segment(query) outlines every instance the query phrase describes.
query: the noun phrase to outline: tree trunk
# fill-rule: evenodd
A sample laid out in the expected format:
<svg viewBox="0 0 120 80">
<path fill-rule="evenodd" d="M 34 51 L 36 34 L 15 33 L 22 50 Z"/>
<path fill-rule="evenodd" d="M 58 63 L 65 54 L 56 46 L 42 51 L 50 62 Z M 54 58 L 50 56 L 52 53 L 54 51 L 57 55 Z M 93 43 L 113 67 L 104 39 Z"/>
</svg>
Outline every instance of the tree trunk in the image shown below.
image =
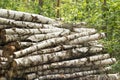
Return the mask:
<svg viewBox="0 0 120 80">
<path fill-rule="evenodd" d="M 0 16 L 0 17 L 12 19 L 20 21 L 24 21 L 33 22 L 46 23 L 52 23 L 50 24 L 55 23 L 55 20 L 52 19 L 41 15 L 28 13 L 16 11 L 3 9 L 0 9 L 0 13 L 1 11 Z"/>
<path fill-rule="evenodd" d="M 60 0 L 57 0 L 57 10 L 56 17 L 59 18 L 60 16 Z"/>
<path fill-rule="evenodd" d="M 13 65 L 12 63 L 13 68 L 19 68 L 30 67 L 32 63 L 32 66 L 39 65 L 47 63 L 55 62 L 65 60 L 70 59 L 74 57 L 74 58 L 79 57 L 79 53 L 77 54 L 70 54 L 69 52 L 63 51 L 61 52 L 54 53 L 52 54 L 38 55 L 25 57 L 16 59 L 13 60 Z M 61 65 L 64 63 L 69 63 L 66 65 L 71 65 L 72 62 L 79 62 L 79 65 L 84 64 L 88 61 L 92 62 L 93 61 L 105 59 L 109 58 L 111 56 L 108 54 L 100 54 L 102 55 L 97 55 L 85 58 L 70 60 L 71 61 L 60 62 L 63 63 L 59 65 L 63 66 Z"/>
</svg>

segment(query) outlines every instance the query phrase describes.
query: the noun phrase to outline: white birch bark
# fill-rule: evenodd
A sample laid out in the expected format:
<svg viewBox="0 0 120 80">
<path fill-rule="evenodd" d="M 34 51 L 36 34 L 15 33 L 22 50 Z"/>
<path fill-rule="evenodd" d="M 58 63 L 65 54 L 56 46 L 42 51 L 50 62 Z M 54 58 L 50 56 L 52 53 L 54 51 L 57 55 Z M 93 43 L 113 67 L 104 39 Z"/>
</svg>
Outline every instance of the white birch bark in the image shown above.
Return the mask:
<svg viewBox="0 0 120 80">
<path fill-rule="evenodd" d="M 58 38 L 54 38 L 50 39 L 40 42 L 37 44 L 23 50 L 12 53 L 14 54 L 16 58 L 19 57 L 24 56 L 28 54 L 36 51 L 46 47 L 51 47 L 49 46 L 55 45 L 66 42 L 67 41 L 69 41 L 77 37 L 88 35 L 90 34 L 87 32 L 82 32 L 84 33 L 79 33 L 73 34 L 66 36 L 65 36 Z M 83 40 L 83 42 L 84 42 L 84 41 Z"/>
<path fill-rule="evenodd" d="M 0 56 L 3 56 L 3 50 L 0 49 Z"/>
<path fill-rule="evenodd" d="M 67 50 L 75 48 L 81 48 L 83 46 L 81 45 L 61 45 L 51 48 L 44 49 L 34 52 L 31 54 L 30 55 L 45 54 L 56 52 L 63 50 Z"/>
<path fill-rule="evenodd" d="M 96 29 L 92 28 L 73 28 L 73 31 L 76 32 L 80 33 L 81 32 L 94 31 L 96 31 Z"/>
<path fill-rule="evenodd" d="M 96 67 L 98 68 L 85 67 L 84 67 L 82 68 L 63 68 L 50 70 L 40 71 L 38 71 L 35 73 L 28 74 L 25 76 L 27 80 L 32 80 L 40 76 L 52 75 L 59 74 L 70 74 L 83 71 L 97 70 L 103 69 L 101 68 Z M 20 74 L 21 74 L 21 73 L 20 72 Z"/>
<path fill-rule="evenodd" d="M 8 59 L 4 57 L 0 57 L 0 62 L 7 62 L 8 60 Z"/>
<path fill-rule="evenodd" d="M 32 66 L 43 64 L 48 63 L 60 61 L 69 59 L 79 57 L 79 53 L 77 54 L 72 54 L 68 52 L 64 51 L 55 53 L 52 54 L 38 55 L 25 57 L 16 59 L 13 60 L 13 62 L 12 66 L 15 68 L 19 68 L 30 67 L 32 63 Z M 80 64 L 83 64 L 88 61 L 92 62 L 93 61 L 105 59 L 109 58 L 111 56 L 108 54 L 101 54 L 99 55 L 92 56 L 85 58 L 78 59 L 67 61 L 66 60 L 66 64 L 67 62 L 78 62 L 78 60 Z M 67 64 L 69 65 L 71 63 Z M 64 65 L 64 62 L 63 63 Z"/>
<path fill-rule="evenodd" d="M 69 42 L 71 44 L 80 44 L 84 42 L 88 42 L 93 40 L 97 40 L 105 37 L 105 34 L 103 33 L 99 33 L 92 35 L 88 36 L 80 37 Z"/>
<path fill-rule="evenodd" d="M 11 26 L 9 25 L 1 25 L 0 23 L 0 30 L 3 29 L 11 28 Z"/>
<path fill-rule="evenodd" d="M 1 35 L 11 35 L 9 34 L 13 35 L 11 34 L 15 35 L 14 34 L 22 35 L 26 35 L 26 34 L 30 35 L 35 34 L 42 34 L 56 32 L 68 32 L 69 34 L 70 31 L 66 29 L 23 29 L 17 28 L 13 28 L 11 29 L 5 29 L 1 31 Z"/>
<path fill-rule="evenodd" d="M 83 77 L 72 79 L 73 80 L 119 80 L 119 76 L 116 72 L 116 74 L 102 74 L 94 75 L 90 75 Z"/>
<path fill-rule="evenodd" d="M 20 28 L 55 28 L 60 29 L 56 27 L 55 27 L 51 24 L 47 25 L 49 24 L 43 24 L 30 22 L 20 21 L 11 20 L 11 19 L 0 18 L 0 24 L 8 25 L 13 26 Z"/>
<path fill-rule="evenodd" d="M 30 36 L 26 35 L 24 36 L 14 35 L 3 35 L 2 38 L 2 42 L 5 43 L 12 42 L 13 41 L 17 41 L 18 40 L 19 41 L 24 40 Z"/>
<path fill-rule="evenodd" d="M 36 42 L 42 41 L 48 39 L 54 38 L 57 37 L 61 37 L 65 35 L 67 35 L 71 32 L 67 31 L 64 31 L 60 32 L 56 32 L 45 34 L 39 34 L 33 35 L 27 38 L 27 40 L 33 41 Z"/>
<path fill-rule="evenodd" d="M 52 69 L 59 68 L 72 67 L 78 67 L 83 66 L 81 67 L 90 66 L 94 66 L 92 65 L 96 66 L 100 66 L 99 67 L 107 65 L 110 65 L 116 62 L 116 59 L 114 58 L 111 58 L 103 60 L 92 62 L 87 62 L 84 60 L 79 61 L 81 60 L 72 60 L 59 62 L 48 64 L 41 65 L 27 68 L 24 70 L 17 70 L 17 73 L 22 73 L 20 72 L 26 73 L 39 71 L 43 70 Z M 20 67 L 16 67 L 19 69 L 20 69 Z"/>
<path fill-rule="evenodd" d="M 44 80 L 57 79 L 68 79 L 72 78 L 85 76 L 88 75 L 100 73 L 105 72 L 111 70 L 111 67 L 106 67 L 106 68 L 99 70 L 94 70 L 81 72 L 78 72 L 70 74 L 58 74 L 52 75 L 40 76 L 39 78 L 33 79 L 36 80 Z"/>
<path fill-rule="evenodd" d="M 2 9 L 0 9 L 0 13 L 1 11 L 0 16 L 0 17 L 12 19 L 16 20 L 27 21 L 33 22 L 46 23 L 51 23 L 51 24 L 55 23 L 55 20 L 41 15 L 28 13 L 24 12 L 17 11 Z"/>
</svg>

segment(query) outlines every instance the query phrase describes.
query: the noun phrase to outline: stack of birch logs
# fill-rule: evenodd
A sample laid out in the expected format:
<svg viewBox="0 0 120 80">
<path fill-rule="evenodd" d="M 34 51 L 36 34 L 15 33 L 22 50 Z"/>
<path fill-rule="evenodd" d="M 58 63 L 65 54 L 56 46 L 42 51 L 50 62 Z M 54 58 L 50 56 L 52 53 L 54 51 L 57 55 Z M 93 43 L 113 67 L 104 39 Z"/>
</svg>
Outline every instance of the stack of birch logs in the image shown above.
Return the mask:
<svg viewBox="0 0 120 80">
<path fill-rule="evenodd" d="M 103 45 L 97 40 L 99 40 L 105 37 L 105 33 L 98 33 L 96 29 L 92 28 L 85 28 L 86 24 L 87 23 L 83 22 L 77 24 L 73 24 L 61 23 L 55 20 L 41 15 L 22 12 L 10 10 L 2 9 L 0 9 L 0 76 L 1 74 L 0 80 L 118 80 L 118 74 L 108 73 L 112 69 L 111 65 L 115 63 L 116 59 L 115 58 L 111 58 L 110 54 L 105 50 Z"/>
</svg>

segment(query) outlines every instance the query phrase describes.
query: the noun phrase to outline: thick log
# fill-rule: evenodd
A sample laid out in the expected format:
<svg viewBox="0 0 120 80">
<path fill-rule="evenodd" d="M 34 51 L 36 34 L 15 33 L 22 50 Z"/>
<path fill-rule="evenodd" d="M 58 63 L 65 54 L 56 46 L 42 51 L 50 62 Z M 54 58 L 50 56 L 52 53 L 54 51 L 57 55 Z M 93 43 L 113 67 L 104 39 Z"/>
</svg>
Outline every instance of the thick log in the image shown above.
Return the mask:
<svg viewBox="0 0 120 80">
<path fill-rule="evenodd" d="M 0 16 L 0 17 L 12 19 L 16 20 L 25 21 L 33 22 L 46 23 L 51 23 L 51 24 L 55 23 L 55 20 L 41 15 L 28 13 L 24 12 L 17 11 L 2 9 L 0 9 L 0 13 L 1 11 Z"/>
<path fill-rule="evenodd" d="M 39 71 L 43 70 L 52 69 L 59 68 L 72 67 L 80 67 L 91 66 L 95 65 L 93 66 L 100 66 L 98 67 L 112 64 L 116 62 L 116 59 L 114 58 L 110 58 L 108 59 L 103 60 L 92 62 L 82 62 L 80 61 L 79 63 L 79 60 L 72 60 L 59 62 L 48 64 L 36 66 L 27 68 L 24 70 L 18 70 L 15 72 L 20 73 L 29 73 L 32 72 L 30 73 Z"/>
<path fill-rule="evenodd" d="M 17 27 L 18 28 L 55 28 L 53 29 L 57 28 L 57 29 L 59 28 L 55 27 L 51 24 L 47 25 L 49 24 L 42 24 L 30 22 L 18 21 L 12 20 L 10 19 L 0 18 L 0 24 L 8 25 Z"/>
<path fill-rule="evenodd" d="M 76 39 L 70 41 L 69 43 L 72 44 L 81 44 L 81 43 L 90 41 L 94 40 L 98 40 L 105 37 L 105 34 L 103 33 L 98 34 L 100 33 L 98 33 L 93 35 L 82 37 L 80 37 Z"/>
<path fill-rule="evenodd" d="M 41 64 L 54 62 L 70 59 L 75 57 L 79 57 L 79 53 L 77 54 L 70 54 L 69 52 L 63 51 L 61 52 L 51 54 L 39 55 L 25 57 L 16 59 L 13 60 L 13 65 L 12 63 L 13 68 L 19 68 L 30 67 L 32 63 L 32 66 L 39 65 Z M 92 62 L 93 61 L 105 59 L 109 58 L 111 56 L 108 54 L 99 54 L 101 55 L 90 56 L 90 57 L 78 59 L 67 61 L 66 62 L 75 62 L 79 61 L 80 64 L 83 64 L 88 61 Z M 69 65 L 71 63 L 67 64 Z"/>
<path fill-rule="evenodd" d="M 117 73 L 115 74 L 106 74 L 94 75 L 90 75 L 83 77 L 72 79 L 73 80 L 119 80 L 119 74 Z"/>
<path fill-rule="evenodd" d="M 28 48 L 24 49 L 20 51 L 15 52 L 13 53 L 17 59 L 18 56 L 19 57 L 24 56 L 30 53 L 34 52 L 43 48 L 48 47 L 62 43 L 66 42 L 67 41 L 71 40 L 77 37 L 88 35 L 91 33 L 89 32 L 90 33 L 86 32 L 82 32 L 84 33 L 80 33 L 72 34 L 70 35 L 57 38 L 54 38 L 50 39 L 40 42 L 39 43 Z M 100 34 L 103 35 L 105 34 Z M 83 42 L 84 42 L 84 41 L 83 40 Z"/>
<path fill-rule="evenodd" d="M 56 31 L 59 32 L 64 32 L 62 33 L 67 32 L 69 33 L 69 30 L 65 29 L 60 28 L 62 29 L 23 29 L 17 28 L 13 28 L 11 29 L 5 29 L 1 31 L 1 35 L 15 35 L 16 34 L 20 35 L 24 35 L 28 34 L 26 35 L 38 34 L 42 34 L 56 32 Z"/>
<path fill-rule="evenodd" d="M 99 70 L 94 70 L 88 71 L 78 72 L 70 74 L 58 74 L 52 75 L 40 76 L 39 78 L 33 79 L 36 80 L 44 80 L 57 79 L 68 79 L 73 78 L 80 77 L 88 75 L 100 73 L 105 72 L 111 70 L 111 67 L 106 67 L 106 68 Z"/>
</svg>

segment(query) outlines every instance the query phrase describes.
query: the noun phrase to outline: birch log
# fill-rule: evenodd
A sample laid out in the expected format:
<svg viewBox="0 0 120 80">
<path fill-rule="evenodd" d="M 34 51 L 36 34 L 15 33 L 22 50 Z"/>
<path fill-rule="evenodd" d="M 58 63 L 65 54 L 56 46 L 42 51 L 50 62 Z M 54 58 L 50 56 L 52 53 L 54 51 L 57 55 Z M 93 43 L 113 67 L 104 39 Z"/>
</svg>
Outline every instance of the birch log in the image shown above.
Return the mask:
<svg viewBox="0 0 120 80">
<path fill-rule="evenodd" d="M 80 33 L 81 32 L 94 31 L 95 30 L 96 32 L 96 29 L 92 28 L 73 28 L 73 31 L 76 32 Z"/>
<path fill-rule="evenodd" d="M 80 37 L 69 42 L 71 44 L 80 44 L 84 42 L 92 41 L 93 40 L 97 40 L 102 38 L 105 37 L 105 34 L 103 33 L 100 34 L 98 33 L 93 35 L 82 37 Z"/>
<path fill-rule="evenodd" d="M 55 62 L 60 61 L 68 59 L 71 59 L 73 57 L 79 57 L 79 55 L 75 54 L 73 54 L 73 55 L 66 52 L 67 51 L 64 51 L 60 52 L 51 54 L 39 55 L 25 57 L 16 59 L 13 60 L 13 64 L 12 64 L 14 68 L 19 68 L 30 67 L 32 63 L 32 66 L 39 65 L 41 64 Z M 79 61 L 80 64 L 84 64 L 85 62 L 90 61 L 90 62 L 93 61 L 99 60 L 106 59 L 110 57 L 109 54 L 99 54 L 101 55 L 97 55 L 85 58 L 78 59 L 67 61 L 64 62 L 77 62 Z M 67 64 L 69 65 L 71 63 Z"/>
<path fill-rule="evenodd" d="M 0 30 L 10 28 L 12 27 L 9 25 L 0 25 Z"/>
<path fill-rule="evenodd" d="M 0 56 L 3 56 L 3 50 L 0 49 Z"/>
<path fill-rule="evenodd" d="M 59 68 L 72 67 L 78 67 L 83 66 L 81 67 L 90 66 L 94 66 L 92 65 L 96 66 L 100 66 L 98 67 L 112 64 L 116 62 L 116 59 L 114 58 L 110 58 L 108 59 L 103 60 L 92 62 L 85 62 L 83 59 L 83 63 L 81 60 L 79 63 L 79 60 L 75 60 L 65 61 L 59 62 L 48 64 L 36 66 L 27 68 L 24 70 L 18 70 L 15 72 L 20 73 L 31 73 L 29 72 L 33 73 L 31 72 L 37 72 L 38 71 L 52 69 Z M 19 67 L 16 68 L 21 69 Z"/>
<path fill-rule="evenodd" d="M 89 56 L 97 53 L 102 51 L 104 49 L 99 47 L 94 46 L 90 47 L 82 47 L 82 45 L 60 45 L 62 46 L 58 46 L 54 48 L 43 49 L 35 52 L 31 54 L 29 54 L 30 56 L 33 55 L 37 55 L 46 54 L 50 54 L 54 52 L 57 52 L 63 50 L 67 50 L 68 52 L 68 54 L 74 55 L 77 54 L 79 58 L 80 57 Z M 73 56 L 73 57 L 74 57 L 75 56 Z"/>
<path fill-rule="evenodd" d="M 81 45 L 61 45 L 51 48 L 43 49 L 35 52 L 30 55 L 32 55 L 45 54 L 56 52 L 63 50 L 67 50 L 75 48 L 81 48 L 83 46 Z"/>
<path fill-rule="evenodd" d="M 12 19 L 16 20 L 25 21 L 33 22 L 46 23 L 51 23 L 51 24 L 55 23 L 55 20 L 41 15 L 28 13 L 24 12 L 17 11 L 2 9 L 0 9 L 0 13 L 1 11 L 0 16 L 0 17 Z"/>
<path fill-rule="evenodd" d="M 119 80 L 119 76 L 117 72 L 116 74 L 107 74 L 95 75 L 90 75 L 83 77 L 72 79 L 73 80 Z"/>
<path fill-rule="evenodd" d="M 54 38 L 50 39 L 40 42 L 37 44 L 23 50 L 12 53 L 14 54 L 16 58 L 19 57 L 24 56 L 28 54 L 36 51 L 46 47 L 51 47 L 49 46 L 55 45 L 66 42 L 67 41 L 74 39 L 74 38 L 86 35 L 88 35 L 88 33 L 84 32 L 83 33 L 73 34 L 66 36 L 65 36 L 58 38 Z M 104 37 L 104 35 L 102 32 L 99 37 L 102 37 L 100 38 Z M 85 40 L 81 41 L 84 42 L 84 41 Z"/>
<path fill-rule="evenodd" d="M 19 40 L 17 41 L 24 40 L 29 37 L 28 35 L 24 36 L 20 36 L 15 34 L 16 35 L 3 35 L 1 36 L 3 44 L 4 43 L 8 43 L 9 42 L 16 41 Z"/>
<path fill-rule="evenodd" d="M 8 59 L 4 57 L 0 57 L 0 62 L 7 62 L 8 60 Z"/>
<path fill-rule="evenodd" d="M 69 74 L 77 72 L 80 72 L 84 70 L 87 71 L 92 69 L 92 68 L 88 67 L 86 68 L 68 68 L 56 69 L 43 71 L 38 71 L 35 73 L 28 74 L 25 76 L 27 80 L 32 80 L 37 77 L 40 76 L 50 75 L 59 74 Z M 95 70 L 99 69 L 97 68 L 93 68 Z M 19 73 L 19 75 L 20 75 L 20 74 Z"/>
<path fill-rule="evenodd" d="M 111 67 L 106 67 L 106 68 L 99 70 L 94 70 L 81 72 L 78 72 L 70 74 L 59 74 L 51 75 L 41 76 L 38 78 L 37 78 L 33 80 L 44 80 L 57 79 L 68 79 L 73 78 L 80 77 L 93 74 L 104 72 L 111 70 Z"/>
<path fill-rule="evenodd" d="M 64 32 L 62 33 L 67 32 L 69 33 L 70 31 L 66 29 L 26 29 L 14 28 L 10 29 L 12 28 L 8 29 L 5 29 L 1 31 L 1 35 L 11 35 L 9 34 L 13 35 L 16 34 L 20 35 L 24 35 L 28 34 L 26 35 L 37 34 L 42 34 L 56 32 L 56 31 L 59 32 Z"/>
<path fill-rule="evenodd" d="M 85 67 L 71 68 L 62 68 L 49 70 L 37 71 L 36 73 L 40 76 L 54 74 L 65 74 L 78 72 L 83 71 L 93 70 L 102 69 L 99 67 L 94 67 L 90 66 L 92 67 Z"/>
<path fill-rule="evenodd" d="M 0 24 L 8 25 L 13 26 L 20 28 L 55 28 L 59 29 L 51 24 L 47 25 L 49 24 L 43 24 L 30 22 L 20 21 L 11 20 L 11 19 L 0 18 Z"/>
<path fill-rule="evenodd" d="M 68 31 L 65 31 L 61 32 L 56 32 L 45 34 L 39 34 L 33 35 L 27 38 L 27 40 L 33 41 L 34 42 L 38 42 L 49 39 L 53 38 L 60 37 L 67 35 L 71 32 Z"/>
</svg>

